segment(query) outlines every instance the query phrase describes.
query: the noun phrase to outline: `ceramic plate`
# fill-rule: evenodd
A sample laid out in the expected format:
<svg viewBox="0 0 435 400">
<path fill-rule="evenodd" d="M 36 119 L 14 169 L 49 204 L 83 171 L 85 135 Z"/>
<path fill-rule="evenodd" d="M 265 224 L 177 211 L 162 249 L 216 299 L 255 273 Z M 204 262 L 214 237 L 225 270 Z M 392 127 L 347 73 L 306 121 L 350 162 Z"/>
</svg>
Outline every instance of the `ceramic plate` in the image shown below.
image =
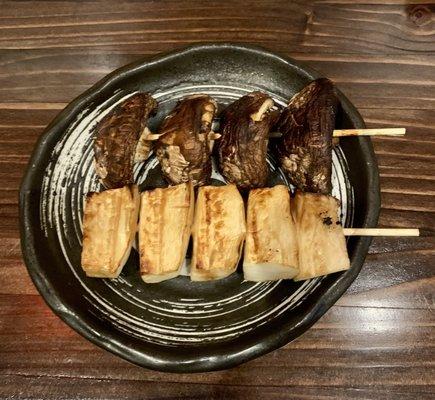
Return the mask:
<svg viewBox="0 0 435 400">
<path fill-rule="evenodd" d="M 360 271 L 370 243 L 369 238 L 352 238 L 347 241 L 352 265 L 348 271 L 302 282 L 284 281 L 260 283 L 244 282 L 240 271 L 225 279 L 212 282 L 192 283 L 186 275 L 158 284 L 146 284 L 141 281 L 138 271 L 138 253 L 133 251 L 119 278 L 114 280 L 87 278 L 80 267 L 83 203 L 86 192 L 102 190 L 93 167 L 92 128 L 115 105 L 136 91 L 150 91 L 159 103 L 159 112 L 150 124 L 153 130 L 180 98 L 193 93 L 208 93 L 217 100 L 221 108 L 249 91 L 260 90 L 271 95 L 277 104 L 284 105 L 290 97 L 319 75 L 293 60 L 275 55 L 263 49 L 229 44 L 196 46 L 137 62 L 115 71 L 68 105 L 49 126 L 37 144 L 21 187 L 20 206 L 22 249 L 29 272 L 38 290 L 55 313 L 74 329 L 94 343 L 136 364 L 157 370 L 180 372 L 208 371 L 232 367 L 284 345 L 305 331 L 324 314 L 345 291 Z M 333 154 L 333 194 L 341 200 L 343 221 L 346 226 L 376 227 L 380 204 L 377 166 L 370 139 L 343 138 Z M 149 161 L 135 166 L 135 178 L 142 189 L 165 185 L 156 159 L 152 155 Z M 342 106 L 337 118 L 337 128 L 364 128 L 364 123 L 357 111 L 343 95 L 339 94 Z M 270 183 L 288 183 L 270 154 Z M 215 168 L 212 179 L 217 184 L 223 180 Z"/>
</svg>

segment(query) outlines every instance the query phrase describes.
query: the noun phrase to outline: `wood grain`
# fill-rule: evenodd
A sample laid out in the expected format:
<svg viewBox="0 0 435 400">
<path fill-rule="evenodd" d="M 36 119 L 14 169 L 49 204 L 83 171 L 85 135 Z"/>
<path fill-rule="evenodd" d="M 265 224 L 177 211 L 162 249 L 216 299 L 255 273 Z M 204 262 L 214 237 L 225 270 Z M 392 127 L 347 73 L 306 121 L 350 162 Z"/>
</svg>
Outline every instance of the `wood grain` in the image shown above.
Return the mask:
<svg viewBox="0 0 435 400">
<path fill-rule="evenodd" d="M 239 398 L 358 399 L 432 399 L 435 395 L 434 267 L 435 263 L 435 5 L 429 1 L 378 0 L 274 1 L 240 1 L 200 2 L 191 0 L 171 1 L 68 1 L 0 1 L 0 200 L 0 398 L 180 398 L 235 399 Z M 65 105 L 109 72 L 141 57 L 204 41 L 229 41 L 257 44 L 300 60 L 331 78 L 359 109 L 369 127 L 405 127 L 408 133 L 402 138 L 373 138 L 381 175 L 382 195 L 381 227 L 420 228 L 423 236 L 416 238 L 375 238 L 362 272 L 346 294 L 312 329 L 292 343 L 279 350 L 232 370 L 205 374 L 166 374 L 140 369 L 90 344 L 55 317 L 37 293 L 26 272 L 21 256 L 18 229 L 18 187 L 33 147 L 44 128 Z"/>
</svg>

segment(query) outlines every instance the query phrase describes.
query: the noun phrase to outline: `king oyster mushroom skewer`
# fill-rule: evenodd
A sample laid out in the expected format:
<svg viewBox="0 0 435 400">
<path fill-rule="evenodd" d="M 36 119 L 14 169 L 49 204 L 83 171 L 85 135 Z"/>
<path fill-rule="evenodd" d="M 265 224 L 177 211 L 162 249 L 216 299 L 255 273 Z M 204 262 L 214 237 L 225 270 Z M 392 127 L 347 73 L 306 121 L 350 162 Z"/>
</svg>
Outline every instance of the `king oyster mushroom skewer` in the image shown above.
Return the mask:
<svg viewBox="0 0 435 400">
<path fill-rule="evenodd" d="M 155 113 L 157 106 L 156 100 L 148 93 L 136 93 L 118 105 L 105 116 L 97 125 L 95 129 L 96 134 L 94 144 L 95 167 L 101 181 L 106 188 L 119 188 L 133 183 L 133 163 L 145 160 L 149 155 L 151 148 L 151 140 L 155 138 L 148 129 L 147 124 L 149 117 Z"/>
<path fill-rule="evenodd" d="M 155 146 L 156 154 L 161 166 L 164 177 L 171 184 L 176 184 L 192 182 L 194 186 L 201 186 L 207 184 L 210 180 L 212 168 L 211 159 L 211 152 L 214 140 L 218 137 L 211 129 L 212 122 L 217 109 L 217 104 L 211 97 L 205 94 L 198 94 L 187 97 L 180 101 L 169 115 L 163 121 L 158 131 L 159 138 Z"/>
<path fill-rule="evenodd" d="M 277 114 L 274 110 L 274 103 L 269 95 L 256 91 L 244 96 L 228 106 L 222 114 L 220 128 L 222 135 L 219 142 L 219 165 L 224 178 L 230 183 L 234 183 L 241 189 L 249 189 L 265 186 L 268 175 L 268 168 L 266 159 L 270 129 Z"/>
</svg>

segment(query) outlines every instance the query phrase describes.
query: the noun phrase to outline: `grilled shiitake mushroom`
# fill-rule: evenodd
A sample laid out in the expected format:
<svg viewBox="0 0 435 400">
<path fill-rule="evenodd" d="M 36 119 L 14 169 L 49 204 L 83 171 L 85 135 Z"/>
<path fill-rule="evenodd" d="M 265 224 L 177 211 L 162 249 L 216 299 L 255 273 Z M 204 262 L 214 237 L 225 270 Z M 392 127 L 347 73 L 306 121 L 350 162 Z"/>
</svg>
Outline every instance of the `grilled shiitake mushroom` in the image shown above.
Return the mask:
<svg viewBox="0 0 435 400">
<path fill-rule="evenodd" d="M 216 137 L 211 130 L 212 123 L 217 107 L 216 102 L 209 96 L 205 94 L 198 94 L 187 97 L 179 102 L 171 113 L 164 120 L 158 131 L 159 137 L 155 148 L 157 156 L 160 162 L 163 174 L 167 181 L 172 184 L 178 184 L 190 181 L 197 187 L 209 183 L 212 168 L 210 155 L 213 142 Z"/>
<path fill-rule="evenodd" d="M 275 128 L 283 135 L 276 141 L 276 149 L 279 160 L 283 169 L 287 174 L 292 184 L 304 192 L 312 192 L 326 194 L 331 193 L 332 145 L 332 137 L 335 121 L 335 117 L 338 101 L 334 93 L 333 83 L 324 77 L 312 82 L 290 100 L 289 105 L 282 111 Z"/>
<path fill-rule="evenodd" d="M 269 171 L 266 160 L 269 134 L 270 129 L 276 117 L 276 112 L 271 112 L 274 108 L 273 100 L 267 94 L 257 91 L 244 96 L 227 107 L 222 114 L 221 129 L 222 136 L 219 142 L 219 163 L 220 169 L 227 182 L 236 184 L 241 189 L 247 189 L 265 186 Z"/>
<path fill-rule="evenodd" d="M 150 132 L 147 127 L 147 122 L 149 118 L 155 111 L 157 107 L 157 103 L 149 93 L 138 93 L 133 95 L 118 105 L 105 116 L 97 125 L 95 129 L 96 135 L 94 145 L 95 163 L 95 167 L 103 185 L 107 188 L 118 188 L 133 183 L 133 163 L 139 161 L 146 159 L 150 151 Z"/>
</svg>

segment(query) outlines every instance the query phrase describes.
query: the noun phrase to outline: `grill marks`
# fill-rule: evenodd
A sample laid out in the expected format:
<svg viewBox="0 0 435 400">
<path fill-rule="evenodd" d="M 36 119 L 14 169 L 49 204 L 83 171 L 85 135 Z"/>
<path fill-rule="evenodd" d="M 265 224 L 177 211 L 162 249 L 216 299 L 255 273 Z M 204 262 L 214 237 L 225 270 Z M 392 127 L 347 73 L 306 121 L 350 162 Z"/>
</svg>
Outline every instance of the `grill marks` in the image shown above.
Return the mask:
<svg viewBox="0 0 435 400">
<path fill-rule="evenodd" d="M 148 283 L 154 283 L 169 279 L 177 276 L 184 261 L 191 233 L 194 207 L 194 199 L 193 186 L 189 183 L 146 191 L 141 194 L 141 207 L 139 225 L 139 236 L 140 270 L 142 279 Z"/>
<path fill-rule="evenodd" d="M 192 235 L 193 239 L 193 251 L 191 267 L 191 280 L 200 281 L 224 278 L 234 272 L 240 259 L 243 244 L 245 237 L 245 213 L 243 200 L 235 185 L 228 185 L 224 186 L 207 186 L 199 188 L 195 211 L 195 215 Z"/>
</svg>

